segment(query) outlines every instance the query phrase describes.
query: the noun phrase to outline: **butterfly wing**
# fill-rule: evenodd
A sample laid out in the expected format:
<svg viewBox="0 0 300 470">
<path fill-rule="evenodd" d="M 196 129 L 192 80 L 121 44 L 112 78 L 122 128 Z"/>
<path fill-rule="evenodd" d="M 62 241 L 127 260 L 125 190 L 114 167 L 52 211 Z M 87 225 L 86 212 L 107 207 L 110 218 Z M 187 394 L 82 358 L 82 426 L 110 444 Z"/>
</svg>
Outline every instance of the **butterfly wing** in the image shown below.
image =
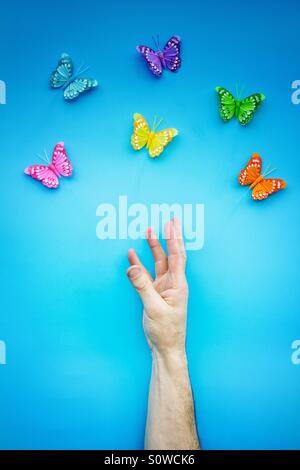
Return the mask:
<svg viewBox="0 0 300 470">
<path fill-rule="evenodd" d="M 72 170 L 73 170 L 71 161 L 68 159 L 64 146 L 64 142 L 59 142 L 55 147 L 53 152 L 52 159 L 52 163 L 55 167 L 56 171 L 61 175 L 65 176 L 66 177 L 70 177 L 72 174 Z"/>
<path fill-rule="evenodd" d="M 166 146 L 167 146 L 178 133 L 177 129 L 172 128 L 168 128 L 168 129 L 163 130 L 154 135 L 154 136 L 149 147 L 149 153 L 150 157 L 154 158 L 159 156 L 163 151 Z"/>
<path fill-rule="evenodd" d="M 236 107 L 236 101 L 234 97 L 228 90 L 223 87 L 217 87 L 216 90 L 218 94 L 220 101 L 220 115 L 224 122 L 227 122 L 234 116 Z"/>
<path fill-rule="evenodd" d="M 243 186 L 250 185 L 256 181 L 258 179 L 261 174 L 262 164 L 262 160 L 259 154 L 255 153 L 254 153 L 247 165 L 246 168 L 241 171 L 239 177 L 239 183 Z"/>
<path fill-rule="evenodd" d="M 56 175 L 48 166 L 42 165 L 32 165 L 24 170 L 24 173 L 28 175 L 37 180 L 41 181 L 43 185 L 51 189 L 54 189 L 58 187 L 59 183 L 58 179 Z"/>
<path fill-rule="evenodd" d="M 237 115 L 238 119 L 242 125 L 247 125 L 252 119 L 254 115 L 261 103 L 265 100 L 265 96 L 263 94 L 257 93 L 246 98 L 240 102 L 239 110 Z"/>
<path fill-rule="evenodd" d="M 270 178 L 268 179 L 264 179 L 257 184 L 254 188 L 252 194 L 252 198 L 255 200 L 261 200 L 265 199 L 271 195 L 272 194 L 279 191 L 280 190 L 286 188 L 286 183 L 285 181 L 281 179 Z"/>
<path fill-rule="evenodd" d="M 147 143 L 149 138 L 150 132 L 150 130 L 148 124 L 146 120 L 141 114 L 135 113 L 134 116 L 134 130 L 131 138 L 131 142 L 132 146 L 135 150 L 139 150 L 144 147 Z"/>
<path fill-rule="evenodd" d="M 58 63 L 56 70 L 52 72 L 52 74 L 50 78 L 50 84 L 52 88 L 59 88 L 64 86 L 71 78 L 73 74 L 73 65 L 72 60 L 70 56 L 66 54 L 62 54 L 60 61 Z"/>
<path fill-rule="evenodd" d="M 136 48 L 139 53 L 144 57 L 147 63 L 149 68 L 154 75 L 158 77 L 161 76 L 163 70 L 161 61 L 158 55 L 154 50 L 147 46 L 141 45 Z"/>
<path fill-rule="evenodd" d="M 181 40 L 179 36 L 174 36 L 169 39 L 163 50 L 163 55 L 165 62 L 166 66 L 170 71 L 175 72 L 180 68 L 181 64 L 180 50 L 181 48 Z"/>
<path fill-rule="evenodd" d="M 64 91 L 64 96 L 65 100 L 72 100 L 79 97 L 81 94 L 86 92 L 98 86 L 98 84 L 97 80 L 90 79 L 86 78 L 77 78 L 72 82 L 68 85 Z"/>
</svg>

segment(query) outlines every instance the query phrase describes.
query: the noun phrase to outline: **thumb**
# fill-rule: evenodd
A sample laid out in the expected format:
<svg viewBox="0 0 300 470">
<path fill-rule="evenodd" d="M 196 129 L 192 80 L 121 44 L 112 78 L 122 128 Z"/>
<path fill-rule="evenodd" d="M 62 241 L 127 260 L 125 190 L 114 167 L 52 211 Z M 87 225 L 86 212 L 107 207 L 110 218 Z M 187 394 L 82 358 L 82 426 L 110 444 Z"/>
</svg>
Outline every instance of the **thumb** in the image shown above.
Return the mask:
<svg viewBox="0 0 300 470">
<path fill-rule="evenodd" d="M 154 288 L 150 279 L 146 272 L 138 265 L 133 265 L 128 269 L 127 274 L 133 286 L 136 290 L 140 297 L 148 314 L 153 313 L 160 309 L 163 303 L 163 300 Z"/>
</svg>

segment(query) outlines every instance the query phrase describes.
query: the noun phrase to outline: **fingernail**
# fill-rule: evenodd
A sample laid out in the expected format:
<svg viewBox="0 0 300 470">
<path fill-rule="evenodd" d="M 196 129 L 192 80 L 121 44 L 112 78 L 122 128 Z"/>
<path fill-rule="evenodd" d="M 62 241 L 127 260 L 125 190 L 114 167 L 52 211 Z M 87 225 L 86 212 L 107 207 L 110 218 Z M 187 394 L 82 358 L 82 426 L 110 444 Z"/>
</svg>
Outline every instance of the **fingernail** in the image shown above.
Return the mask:
<svg viewBox="0 0 300 470">
<path fill-rule="evenodd" d="M 150 241 L 151 240 L 156 238 L 156 235 L 152 227 L 149 227 L 147 230 L 147 237 Z"/>
<path fill-rule="evenodd" d="M 135 267 L 130 268 L 128 271 L 128 275 L 130 279 L 134 279 L 140 275 L 141 271 L 140 267 L 135 266 Z"/>
</svg>

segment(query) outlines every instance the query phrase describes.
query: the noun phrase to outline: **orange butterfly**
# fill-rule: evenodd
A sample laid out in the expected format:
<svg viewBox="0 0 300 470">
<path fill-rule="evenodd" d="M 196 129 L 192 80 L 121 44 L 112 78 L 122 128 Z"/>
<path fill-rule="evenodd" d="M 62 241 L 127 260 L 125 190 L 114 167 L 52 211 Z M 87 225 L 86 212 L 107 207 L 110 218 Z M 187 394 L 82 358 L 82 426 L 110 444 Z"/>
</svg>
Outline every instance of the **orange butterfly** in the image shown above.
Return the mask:
<svg viewBox="0 0 300 470">
<path fill-rule="evenodd" d="M 261 200 L 265 199 L 270 195 L 282 189 L 286 188 L 286 183 L 283 179 L 268 178 L 264 178 L 274 170 L 267 171 L 261 176 L 262 164 L 262 160 L 259 154 L 254 153 L 248 163 L 245 169 L 240 172 L 239 179 L 239 183 L 243 186 L 251 185 L 249 189 L 253 189 L 252 194 L 252 198 L 255 200 Z"/>
</svg>

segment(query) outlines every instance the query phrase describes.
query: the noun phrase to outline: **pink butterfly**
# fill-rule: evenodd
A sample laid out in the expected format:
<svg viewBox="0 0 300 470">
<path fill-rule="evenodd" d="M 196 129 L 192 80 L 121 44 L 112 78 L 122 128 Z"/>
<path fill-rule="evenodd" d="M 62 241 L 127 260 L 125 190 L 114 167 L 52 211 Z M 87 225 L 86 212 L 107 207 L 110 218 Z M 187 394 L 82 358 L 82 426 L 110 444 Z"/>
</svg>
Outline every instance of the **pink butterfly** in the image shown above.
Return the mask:
<svg viewBox="0 0 300 470">
<path fill-rule="evenodd" d="M 52 159 L 52 163 L 47 161 L 48 165 L 39 165 L 39 164 L 28 167 L 24 170 L 24 173 L 42 182 L 42 184 L 49 188 L 54 189 L 58 187 L 59 183 L 59 178 L 62 176 L 68 177 L 72 175 L 72 166 L 71 162 L 68 158 L 64 146 L 64 142 L 59 142 L 55 147 L 53 152 Z"/>
</svg>

